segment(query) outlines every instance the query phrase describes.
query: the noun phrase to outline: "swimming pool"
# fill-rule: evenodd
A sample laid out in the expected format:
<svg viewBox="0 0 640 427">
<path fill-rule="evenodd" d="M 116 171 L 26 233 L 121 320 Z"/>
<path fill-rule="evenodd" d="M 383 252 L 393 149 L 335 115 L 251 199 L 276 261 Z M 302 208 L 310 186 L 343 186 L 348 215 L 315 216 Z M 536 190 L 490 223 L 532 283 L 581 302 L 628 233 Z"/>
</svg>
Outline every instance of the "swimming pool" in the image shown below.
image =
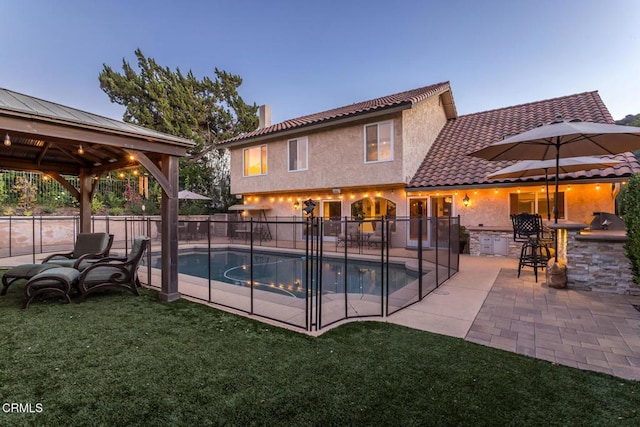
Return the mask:
<svg viewBox="0 0 640 427">
<path fill-rule="evenodd" d="M 306 288 L 305 272 L 306 260 L 304 256 L 284 253 L 253 252 L 253 280 L 256 288 L 296 297 L 302 297 L 311 290 Z M 380 295 L 382 288 L 382 271 L 379 262 L 349 259 L 345 270 L 344 259 L 324 258 L 320 269 L 323 294 L 345 292 L 345 275 L 346 273 L 347 292 L 374 295 Z M 249 286 L 251 279 L 251 267 L 250 252 L 236 249 L 214 249 L 211 254 L 211 279 L 240 286 Z M 178 269 L 180 273 L 208 279 L 209 272 L 208 254 L 200 252 L 188 252 L 179 255 Z M 389 263 L 389 291 L 393 292 L 416 280 L 419 274 L 406 269 L 403 264 L 395 264 Z M 161 261 L 160 257 L 156 257 L 151 265 L 156 268 L 160 268 Z M 311 287 L 315 289 L 315 276 Z"/>
</svg>

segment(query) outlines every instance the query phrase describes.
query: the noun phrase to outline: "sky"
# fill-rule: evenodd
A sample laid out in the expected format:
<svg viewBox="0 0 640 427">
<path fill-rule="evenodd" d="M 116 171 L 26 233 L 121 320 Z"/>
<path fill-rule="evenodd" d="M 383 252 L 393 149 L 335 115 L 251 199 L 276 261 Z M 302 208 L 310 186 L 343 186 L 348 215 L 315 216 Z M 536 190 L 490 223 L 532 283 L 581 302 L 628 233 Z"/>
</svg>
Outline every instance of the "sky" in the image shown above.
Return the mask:
<svg viewBox="0 0 640 427">
<path fill-rule="evenodd" d="M 0 39 L 0 87 L 120 120 L 125 107 L 112 103 L 99 86 L 98 76 L 105 65 L 122 72 L 123 59 L 136 68 L 135 49 L 140 48 L 144 55 L 173 70 L 192 71 L 198 78 L 214 76 L 215 67 L 243 78 L 239 91 L 246 103 L 270 104 L 273 123 L 444 81 L 450 81 L 458 115 L 467 114 L 588 91 L 597 90 L 615 120 L 640 111 L 640 1 L 636 0 L 347 0 L 297 1 L 281 0 L 20 0 L 0 0 L 0 16 L 4 25 Z"/>
</svg>

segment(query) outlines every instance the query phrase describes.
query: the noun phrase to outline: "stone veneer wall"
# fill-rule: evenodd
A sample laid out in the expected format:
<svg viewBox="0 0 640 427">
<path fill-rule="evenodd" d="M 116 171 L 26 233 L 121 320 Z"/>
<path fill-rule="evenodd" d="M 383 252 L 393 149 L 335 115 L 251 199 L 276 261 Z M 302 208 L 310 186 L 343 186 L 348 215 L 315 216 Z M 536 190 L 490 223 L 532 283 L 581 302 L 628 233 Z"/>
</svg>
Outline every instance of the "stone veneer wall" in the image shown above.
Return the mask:
<svg viewBox="0 0 640 427">
<path fill-rule="evenodd" d="M 597 238 L 591 238 L 579 235 L 577 231 L 569 231 L 567 242 L 567 281 L 570 288 L 623 294 L 640 295 L 640 285 L 633 282 L 630 262 L 626 255 L 624 247 L 626 239 L 613 238 L 609 239 Z"/>
</svg>

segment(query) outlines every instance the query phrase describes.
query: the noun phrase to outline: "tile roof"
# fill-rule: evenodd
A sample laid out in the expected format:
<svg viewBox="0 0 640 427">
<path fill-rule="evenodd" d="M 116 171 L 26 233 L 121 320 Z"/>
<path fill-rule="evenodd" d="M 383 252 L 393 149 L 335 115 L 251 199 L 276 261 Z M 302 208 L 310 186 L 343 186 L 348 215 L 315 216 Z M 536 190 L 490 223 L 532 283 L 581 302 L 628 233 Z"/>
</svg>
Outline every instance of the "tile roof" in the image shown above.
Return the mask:
<svg viewBox="0 0 640 427">
<path fill-rule="evenodd" d="M 222 142 L 221 145 L 240 142 L 258 137 L 271 136 L 278 133 L 308 126 L 373 112 L 395 107 L 405 106 L 409 108 L 414 104 L 424 100 L 430 97 L 444 92 L 451 89 L 448 81 L 439 83 L 403 92 L 356 103 L 349 105 L 288 120 L 265 128 L 257 129 L 251 132 L 231 138 Z"/>
<path fill-rule="evenodd" d="M 421 188 L 520 182 L 529 182 L 543 181 L 545 176 L 514 179 L 487 180 L 486 176 L 516 162 L 512 161 L 493 162 L 467 155 L 507 136 L 517 134 L 553 120 L 559 114 L 568 119 L 577 118 L 585 121 L 605 123 L 615 123 L 597 91 L 593 91 L 466 115 L 447 121 L 407 188 Z M 561 179 L 574 179 L 603 177 L 623 177 L 640 172 L 640 165 L 632 153 L 626 153 L 612 157 L 623 162 L 612 168 L 579 172 L 559 175 Z"/>
</svg>

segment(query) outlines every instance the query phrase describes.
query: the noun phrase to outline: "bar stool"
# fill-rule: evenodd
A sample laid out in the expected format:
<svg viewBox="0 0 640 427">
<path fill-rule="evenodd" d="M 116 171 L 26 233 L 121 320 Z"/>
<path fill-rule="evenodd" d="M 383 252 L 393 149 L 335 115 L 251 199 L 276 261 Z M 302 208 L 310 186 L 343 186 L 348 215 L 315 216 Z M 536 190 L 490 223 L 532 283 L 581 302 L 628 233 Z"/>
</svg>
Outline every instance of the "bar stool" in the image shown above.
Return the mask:
<svg viewBox="0 0 640 427">
<path fill-rule="evenodd" d="M 537 214 L 522 213 L 520 214 L 512 214 L 511 218 L 513 226 L 514 236 L 514 241 L 523 243 L 520 254 L 518 269 L 518 277 L 520 277 L 522 267 L 533 267 L 535 279 L 537 283 L 538 277 L 538 268 L 543 269 L 547 266 L 547 262 L 551 257 L 551 253 L 546 243 L 542 238 L 542 218 Z"/>
</svg>

